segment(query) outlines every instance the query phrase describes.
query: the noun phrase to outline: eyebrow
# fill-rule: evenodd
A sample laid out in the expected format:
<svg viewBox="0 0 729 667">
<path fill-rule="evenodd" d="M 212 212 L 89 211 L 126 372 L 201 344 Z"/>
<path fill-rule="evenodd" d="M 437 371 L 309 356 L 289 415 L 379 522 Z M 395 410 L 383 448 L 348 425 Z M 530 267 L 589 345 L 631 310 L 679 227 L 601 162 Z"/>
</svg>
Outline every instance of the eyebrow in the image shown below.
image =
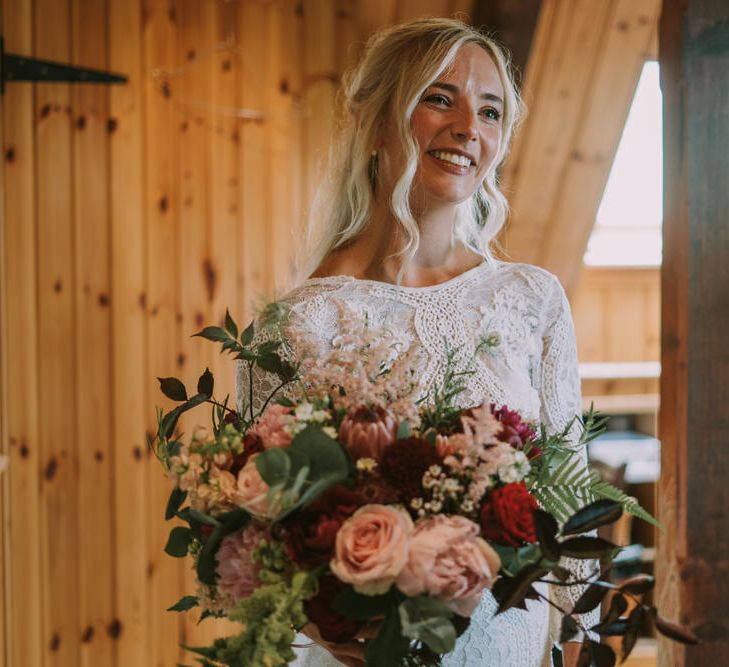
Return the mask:
<svg viewBox="0 0 729 667">
<path fill-rule="evenodd" d="M 455 85 L 444 82 L 437 81 L 432 83 L 429 87 L 433 87 L 442 89 L 452 93 L 457 93 L 459 89 Z M 480 94 L 480 98 L 487 101 L 493 101 L 503 105 L 503 99 L 495 94 L 489 92 Z"/>
</svg>

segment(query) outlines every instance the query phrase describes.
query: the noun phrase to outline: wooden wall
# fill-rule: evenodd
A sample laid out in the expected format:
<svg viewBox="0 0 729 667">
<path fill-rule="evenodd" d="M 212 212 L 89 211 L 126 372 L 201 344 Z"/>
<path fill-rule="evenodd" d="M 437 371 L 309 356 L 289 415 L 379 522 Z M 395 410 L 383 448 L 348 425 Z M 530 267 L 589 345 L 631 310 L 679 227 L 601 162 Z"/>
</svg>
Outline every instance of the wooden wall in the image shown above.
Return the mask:
<svg viewBox="0 0 729 667">
<path fill-rule="evenodd" d="M 154 405 L 162 402 L 155 376 L 178 375 L 190 385 L 207 364 L 215 372 L 219 396 L 233 390 L 233 364 L 191 333 L 221 319 L 227 306 L 242 323 L 256 304 L 292 280 L 291 259 L 332 130 L 334 95 L 342 69 L 354 59 L 369 33 L 380 25 L 419 14 L 450 14 L 471 4 L 452 0 L 417 2 L 333 0 L 3 0 L 1 16 L 6 51 L 117 71 L 130 77 L 126 85 L 110 87 L 57 84 L 9 84 L 1 103 L 3 205 L 0 211 L 1 412 L 2 451 L 10 457 L 8 470 L 1 475 L 3 520 L 0 589 L 0 655 L 13 667 L 134 665 L 171 667 L 183 658 L 177 643 L 205 641 L 222 628 L 208 621 L 198 628 L 191 619 L 163 611 L 193 586 L 188 566 L 162 553 L 168 527 L 161 519 L 169 485 L 145 445 L 145 432 L 154 428 Z M 213 49 L 233 31 L 238 50 Z"/>
</svg>

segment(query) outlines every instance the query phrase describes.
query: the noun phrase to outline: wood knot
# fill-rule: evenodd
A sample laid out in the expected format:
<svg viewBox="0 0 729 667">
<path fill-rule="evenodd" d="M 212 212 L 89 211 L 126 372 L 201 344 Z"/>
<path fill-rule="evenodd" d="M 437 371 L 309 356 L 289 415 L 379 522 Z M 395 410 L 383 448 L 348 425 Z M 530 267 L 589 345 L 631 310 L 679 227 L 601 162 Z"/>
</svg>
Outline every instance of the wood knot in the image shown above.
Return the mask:
<svg viewBox="0 0 729 667">
<path fill-rule="evenodd" d="M 5 161 L 8 163 L 13 163 L 15 160 L 15 151 L 14 147 L 10 146 L 6 148 L 5 155 Z"/>
<path fill-rule="evenodd" d="M 90 625 L 85 628 L 81 638 L 82 643 L 90 643 L 94 635 L 94 628 Z"/>
<path fill-rule="evenodd" d="M 85 129 L 86 125 L 86 118 L 84 115 L 80 115 L 76 120 L 76 128 L 80 130 L 81 130 Z"/>
<path fill-rule="evenodd" d="M 57 471 L 58 465 L 57 461 L 55 457 L 51 457 L 51 459 L 47 463 L 44 470 L 44 476 L 46 480 L 51 481 L 55 476 Z"/>
<path fill-rule="evenodd" d="M 164 214 L 165 213 L 166 213 L 169 207 L 169 201 L 167 197 L 168 196 L 163 195 L 160 199 L 158 203 L 158 207 L 160 212 Z"/>
<path fill-rule="evenodd" d="M 94 455 L 94 459 L 98 462 L 102 462 L 104 458 L 103 452 L 99 451 L 96 451 Z"/>
<path fill-rule="evenodd" d="M 108 626 L 108 633 L 113 639 L 117 639 L 121 635 L 122 629 L 122 624 L 118 619 L 114 619 Z"/>
<path fill-rule="evenodd" d="M 57 652 L 60 647 L 61 640 L 59 635 L 56 633 L 54 633 L 51 638 L 50 645 L 50 650 L 53 652 Z"/>
<path fill-rule="evenodd" d="M 118 126 L 118 121 L 115 117 L 110 117 L 107 121 L 107 132 L 110 134 L 114 133 L 117 130 Z"/>
</svg>

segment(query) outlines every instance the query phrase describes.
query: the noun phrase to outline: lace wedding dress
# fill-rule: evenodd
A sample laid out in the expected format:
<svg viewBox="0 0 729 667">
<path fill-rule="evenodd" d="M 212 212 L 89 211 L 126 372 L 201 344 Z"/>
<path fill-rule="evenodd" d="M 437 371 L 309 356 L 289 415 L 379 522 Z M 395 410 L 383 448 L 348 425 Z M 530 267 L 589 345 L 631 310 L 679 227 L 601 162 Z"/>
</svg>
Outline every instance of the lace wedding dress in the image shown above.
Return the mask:
<svg viewBox="0 0 729 667">
<path fill-rule="evenodd" d="M 552 274 L 531 265 L 488 261 L 443 283 L 425 287 L 405 287 L 342 276 L 309 279 L 280 300 L 289 306 L 298 328 L 316 345 L 327 345 L 338 332 L 338 318 L 343 306 L 367 319 L 370 327 L 385 327 L 395 332 L 404 345 L 418 345 L 425 353 L 426 363 L 420 374 L 420 393 L 427 393 L 442 377 L 445 367 L 445 344 L 458 349 L 457 360 L 463 366 L 475 358 L 477 371 L 468 377 L 468 386 L 458 402 L 465 407 L 486 401 L 518 410 L 525 418 L 543 421 L 550 431 L 560 431 L 581 409 L 574 331 L 568 303 L 560 283 Z M 512 609 L 495 617 L 496 603 L 490 592 L 486 592 L 467 629 L 443 663 L 448 667 L 550 667 L 552 644 L 559 635 L 559 617 L 546 601 L 527 601 L 528 610 Z M 297 648 L 296 667 L 332 667 L 342 665 L 322 647 Z M 564 609 L 570 609 L 580 592 L 571 588 L 543 586 L 541 591 Z M 278 385 L 276 377 L 260 372 L 254 376 L 254 409 L 256 396 L 267 395 Z M 247 400 L 247 382 L 243 382 L 242 367 L 238 379 L 239 400 Z M 570 566 L 584 572 L 593 565 L 585 561 L 570 561 Z M 597 622 L 596 611 L 585 620 L 585 628 Z M 296 642 L 310 645 L 310 640 L 301 634 Z M 491 345 L 478 345 L 487 336 Z M 583 449 L 574 455 L 586 458 Z"/>
</svg>

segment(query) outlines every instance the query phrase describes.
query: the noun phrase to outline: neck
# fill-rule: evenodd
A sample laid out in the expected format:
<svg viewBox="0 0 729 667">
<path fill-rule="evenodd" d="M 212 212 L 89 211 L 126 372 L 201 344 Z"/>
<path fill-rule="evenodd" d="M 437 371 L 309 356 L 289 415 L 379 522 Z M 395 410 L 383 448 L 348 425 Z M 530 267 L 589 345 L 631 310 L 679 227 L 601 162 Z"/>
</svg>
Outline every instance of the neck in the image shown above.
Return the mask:
<svg viewBox="0 0 729 667">
<path fill-rule="evenodd" d="M 420 233 L 420 243 L 414 256 L 407 266 L 402 278 L 402 285 L 417 286 L 440 282 L 471 268 L 482 260 L 479 256 L 459 242 L 451 243 L 456 210 L 453 206 L 423 211 L 413 211 Z M 390 282 L 395 282 L 406 258 L 399 253 L 406 247 L 406 240 L 400 226 L 393 216 L 386 201 L 378 200 L 366 230 L 342 253 L 346 256 L 346 268 L 341 266 L 340 271 L 359 277 Z"/>
</svg>

